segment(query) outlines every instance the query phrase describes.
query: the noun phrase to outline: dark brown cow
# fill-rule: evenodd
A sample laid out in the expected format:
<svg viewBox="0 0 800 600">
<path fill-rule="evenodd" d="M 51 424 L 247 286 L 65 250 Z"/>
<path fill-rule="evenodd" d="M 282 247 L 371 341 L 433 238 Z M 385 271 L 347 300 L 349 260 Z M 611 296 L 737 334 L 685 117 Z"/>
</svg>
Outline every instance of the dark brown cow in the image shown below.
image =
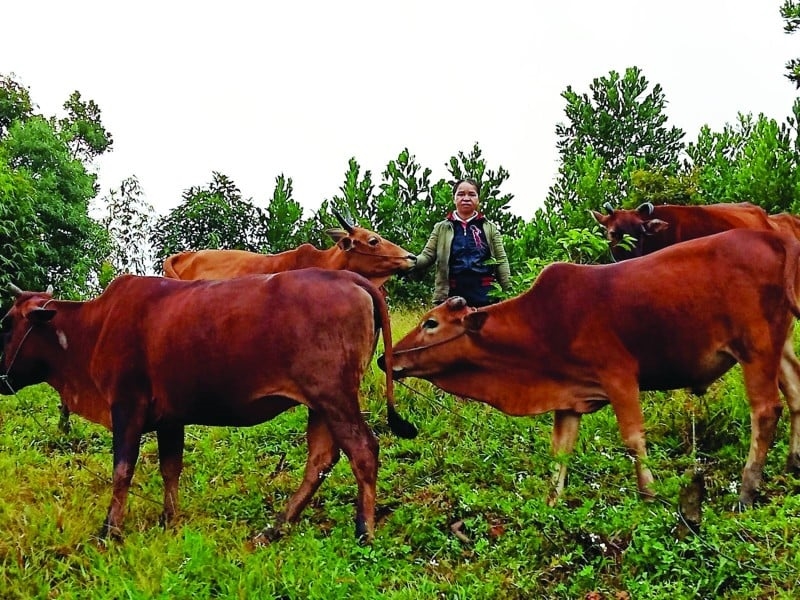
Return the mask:
<svg viewBox="0 0 800 600">
<path fill-rule="evenodd" d="M 380 288 L 393 274 L 405 272 L 414 266 L 417 257 L 401 247 L 383 238 L 374 232 L 348 223 L 341 215 L 335 213 L 344 229 L 330 229 L 326 232 L 337 243 L 327 250 L 320 250 L 309 244 L 304 244 L 295 249 L 272 255 L 259 254 L 240 250 L 218 250 L 212 249 L 178 253 L 167 258 L 163 266 L 165 277 L 187 280 L 204 279 L 226 279 L 244 275 L 274 273 L 312 267 L 336 270 L 348 270 L 361 274 Z"/>
<path fill-rule="evenodd" d="M 611 248 L 612 257 L 618 261 L 651 253 L 676 243 L 737 228 L 767 230 L 774 229 L 766 212 L 758 206 L 745 202 L 733 204 L 715 204 L 696 206 L 642 204 L 636 209 L 614 209 L 608 203 L 604 206 L 606 213 L 591 211 L 592 215 L 605 229 Z M 620 244 L 626 234 L 635 240 L 629 250 Z"/>
<path fill-rule="evenodd" d="M 113 431 L 113 495 L 101 535 L 119 535 L 143 432 L 156 431 L 164 490 L 163 522 L 169 522 L 176 512 L 186 424 L 245 426 L 259 424 L 300 403 L 308 406 L 308 458 L 302 483 L 278 519 L 279 526 L 297 518 L 343 450 L 348 457 L 358 485 L 356 533 L 369 538 L 373 535 L 378 446 L 359 409 L 359 385 L 373 354 L 377 329 L 382 331 L 386 347 L 392 347 L 388 313 L 381 291 L 360 276 L 351 272 L 311 269 L 271 275 L 243 277 L 228 281 L 179 281 L 158 277 L 123 276 L 113 281 L 102 295 L 88 302 L 57 301 L 48 293 L 14 291 L 17 299 L 4 319 L 5 344 L 2 368 L 9 391 L 41 382 L 52 384 L 70 410 Z M 387 380 L 387 400 L 390 425 L 399 435 L 413 437 L 415 429 L 395 414 L 391 376 Z M 264 535 L 275 535 L 279 530 L 265 530 Z"/>
<path fill-rule="evenodd" d="M 575 446 L 581 415 L 612 404 L 624 443 L 636 459 L 638 487 L 643 496 L 649 494 L 653 477 L 646 465 L 645 436 L 639 390 L 703 389 L 740 362 L 751 407 L 752 436 L 739 499 L 743 507 L 752 503 L 760 485 L 765 458 L 773 439 L 781 408 L 777 381 L 786 387 L 791 420 L 791 442 L 787 468 L 800 470 L 800 386 L 795 371 L 782 359 L 784 343 L 794 316 L 798 316 L 797 291 L 800 280 L 800 242 L 782 233 L 740 229 L 682 243 L 636 260 L 593 266 L 559 263 L 547 266 L 527 293 L 481 310 L 468 307 L 462 298 L 452 298 L 432 310 L 394 348 L 395 377 L 412 376 L 426 379 L 446 391 L 487 403 L 510 415 L 532 415 L 554 410 L 553 451 L 570 453 Z M 555 496 L 562 491 L 567 470 L 564 464 L 555 477 Z"/>
</svg>

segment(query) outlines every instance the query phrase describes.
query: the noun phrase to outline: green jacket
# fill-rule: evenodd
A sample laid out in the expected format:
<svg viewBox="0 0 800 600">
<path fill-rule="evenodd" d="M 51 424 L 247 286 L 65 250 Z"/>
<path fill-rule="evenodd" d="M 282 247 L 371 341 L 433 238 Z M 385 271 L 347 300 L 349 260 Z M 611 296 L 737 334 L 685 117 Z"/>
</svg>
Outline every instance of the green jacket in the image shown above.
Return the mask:
<svg viewBox="0 0 800 600">
<path fill-rule="evenodd" d="M 452 222 L 446 219 L 436 224 L 423 250 L 416 258 L 415 270 L 424 270 L 436 262 L 435 282 L 434 287 L 433 302 L 437 304 L 445 300 L 449 294 L 449 262 L 454 232 Z M 510 268 L 500 232 L 494 224 L 488 221 L 483 221 L 483 227 L 488 243 L 492 258 L 497 261 L 496 268 L 496 278 L 502 289 L 507 290 L 510 286 Z"/>
</svg>

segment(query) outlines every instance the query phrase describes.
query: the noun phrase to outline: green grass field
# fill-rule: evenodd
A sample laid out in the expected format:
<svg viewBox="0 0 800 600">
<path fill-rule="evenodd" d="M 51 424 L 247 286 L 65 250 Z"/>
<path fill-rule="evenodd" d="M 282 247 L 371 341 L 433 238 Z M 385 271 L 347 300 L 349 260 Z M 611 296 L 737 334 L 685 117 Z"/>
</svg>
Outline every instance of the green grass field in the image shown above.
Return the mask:
<svg viewBox="0 0 800 600">
<path fill-rule="evenodd" d="M 484 405 L 456 399 L 417 379 L 397 388 L 398 407 L 421 431 L 415 440 L 396 439 L 386 428 L 383 374 L 375 365 L 364 379 L 362 405 L 381 445 L 376 538 L 371 546 L 357 544 L 354 537 L 355 482 L 346 459 L 339 462 L 297 524 L 284 537 L 268 546 L 253 546 L 250 538 L 273 520 L 300 482 L 305 459 L 305 409 L 298 408 L 253 428 L 188 427 L 179 521 L 166 531 L 159 527 L 162 492 L 154 435 L 145 436 L 129 503 L 123 542 L 105 545 L 95 539 L 110 500 L 111 436 L 103 429 L 74 416 L 69 435 L 58 430 L 58 398 L 45 384 L 1 399 L 0 422 L 0 598 L 321 598 L 474 599 L 517 598 L 795 598 L 800 596 L 800 480 L 783 474 L 789 434 L 785 417 L 768 460 L 762 502 L 744 514 L 733 510 L 749 442 L 749 411 L 737 368 L 698 399 L 683 391 L 643 395 L 651 466 L 657 478 L 658 500 L 648 504 L 637 497 L 633 467 L 620 441 L 612 411 L 608 407 L 584 418 L 565 493 L 554 508 L 546 503 L 555 462 L 549 451 L 551 416 L 508 417 Z M 707 494 L 700 534 L 681 536 L 677 502 L 688 469 L 697 466 L 705 470 Z M 394 314 L 396 340 L 416 322 L 414 314 Z"/>
</svg>

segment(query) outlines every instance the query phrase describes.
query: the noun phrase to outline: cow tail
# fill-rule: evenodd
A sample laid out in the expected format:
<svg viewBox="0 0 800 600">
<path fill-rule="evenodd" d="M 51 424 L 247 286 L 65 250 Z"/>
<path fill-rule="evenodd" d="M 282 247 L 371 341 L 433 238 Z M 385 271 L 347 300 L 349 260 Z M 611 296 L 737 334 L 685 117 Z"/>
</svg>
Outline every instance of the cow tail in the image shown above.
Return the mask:
<svg viewBox="0 0 800 600">
<path fill-rule="evenodd" d="M 379 319 L 384 343 L 384 354 L 386 381 L 386 388 L 388 423 L 390 428 L 397 436 L 408 439 L 416 437 L 418 432 L 415 426 L 400 416 L 397 411 L 395 405 L 393 381 L 393 357 L 391 325 L 388 308 L 382 292 L 374 286 L 369 286 L 368 291 L 372 297 L 376 315 Z"/>
</svg>

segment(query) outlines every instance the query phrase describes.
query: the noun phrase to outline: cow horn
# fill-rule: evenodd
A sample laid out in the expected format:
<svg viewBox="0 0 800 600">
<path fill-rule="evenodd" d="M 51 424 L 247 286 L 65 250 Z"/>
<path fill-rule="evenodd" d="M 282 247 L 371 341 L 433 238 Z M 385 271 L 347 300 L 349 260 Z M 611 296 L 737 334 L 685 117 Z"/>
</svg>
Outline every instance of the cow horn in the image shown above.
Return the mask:
<svg viewBox="0 0 800 600">
<path fill-rule="evenodd" d="M 9 291 L 16 296 L 22 295 L 23 291 L 23 290 L 14 284 L 9 282 L 8 287 Z"/>
<path fill-rule="evenodd" d="M 614 209 L 610 202 L 606 202 L 603 204 L 603 208 L 610 214 L 614 213 Z"/>
<path fill-rule="evenodd" d="M 348 222 L 341 214 L 338 210 L 334 208 L 332 212 L 342 226 L 349 234 L 353 234 L 353 225 Z"/>
<path fill-rule="evenodd" d="M 650 202 L 646 202 L 641 204 L 641 205 L 637 207 L 636 211 L 643 214 L 650 215 L 654 212 L 654 205 Z"/>
<path fill-rule="evenodd" d="M 54 291 L 53 285 L 51 284 L 49 284 L 46 289 L 45 292 L 47 294 L 52 295 Z"/>
</svg>

